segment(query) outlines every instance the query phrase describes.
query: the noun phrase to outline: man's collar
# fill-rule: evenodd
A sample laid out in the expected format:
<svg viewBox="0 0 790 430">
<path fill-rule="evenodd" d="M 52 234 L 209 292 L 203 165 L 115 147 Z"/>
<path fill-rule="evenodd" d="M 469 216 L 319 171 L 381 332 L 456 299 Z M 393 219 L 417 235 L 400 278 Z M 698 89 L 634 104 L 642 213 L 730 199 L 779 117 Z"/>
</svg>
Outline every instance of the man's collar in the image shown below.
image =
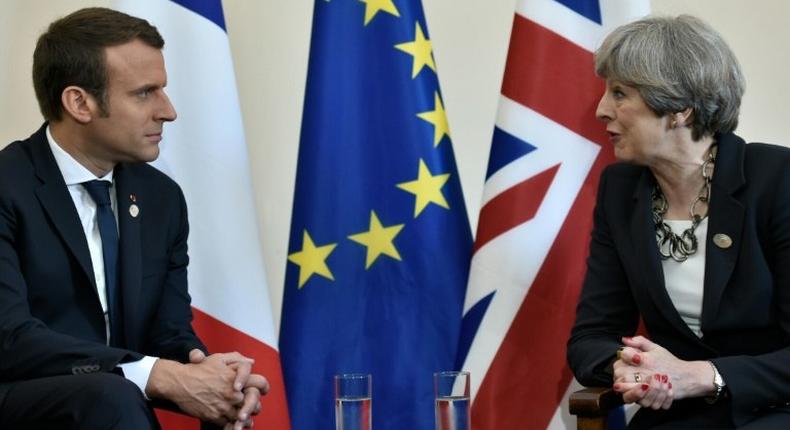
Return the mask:
<svg viewBox="0 0 790 430">
<path fill-rule="evenodd" d="M 47 140 L 58 167 L 62 175 L 66 186 L 78 184 L 97 179 L 112 182 L 114 170 L 110 170 L 107 174 L 100 178 L 98 178 L 84 166 L 75 159 L 57 143 L 51 133 L 49 124 L 46 128 L 46 134 Z"/>
</svg>

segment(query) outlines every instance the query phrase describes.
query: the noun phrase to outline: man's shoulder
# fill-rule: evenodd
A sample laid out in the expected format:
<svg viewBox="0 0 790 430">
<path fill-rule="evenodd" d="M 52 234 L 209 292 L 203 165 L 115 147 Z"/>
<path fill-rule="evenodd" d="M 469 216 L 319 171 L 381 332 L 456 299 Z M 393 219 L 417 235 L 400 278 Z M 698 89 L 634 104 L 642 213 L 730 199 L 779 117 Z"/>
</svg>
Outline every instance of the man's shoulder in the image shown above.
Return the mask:
<svg viewBox="0 0 790 430">
<path fill-rule="evenodd" d="M 0 150 L 0 179 L 11 178 L 15 178 L 19 180 L 34 174 L 34 169 L 31 152 L 31 138 L 15 141 L 9 144 Z"/>
<path fill-rule="evenodd" d="M 30 149 L 32 142 L 37 136 L 38 132 L 37 132 L 24 139 L 20 139 L 12 142 L 1 149 L 0 150 L 0 162 L 6 163 L 13 162 L 18 162 L 20 158 L 30 158 Z"/>
</svg>

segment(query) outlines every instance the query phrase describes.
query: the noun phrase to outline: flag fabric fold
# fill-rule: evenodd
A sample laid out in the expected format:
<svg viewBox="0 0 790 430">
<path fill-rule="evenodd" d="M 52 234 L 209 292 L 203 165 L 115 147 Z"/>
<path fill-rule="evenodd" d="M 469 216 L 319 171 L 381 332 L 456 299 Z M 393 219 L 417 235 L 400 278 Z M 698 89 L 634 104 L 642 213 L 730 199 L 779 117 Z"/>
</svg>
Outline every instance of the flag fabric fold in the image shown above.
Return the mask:
<svg viewBox="0 0 790 430">
<path fill-rule="evenodd" d="M 286 430 L 290 428 L 281 368 L 258 232 L 249 161 L 221 0 L 114 0 L 113 5 L 124 12 L 146 19 L 157 27 L 165 40 L 164 54 L 168 76 L 167 92 L 178 113 L 178 120 L 165 126 L 159 159 L 153 164 L 180 184 L 185 195 L 190 218 L 189 255 L 189 291 L 192 298 L 195 330 L 211 352 L 237 351 L 255 360 L 254 371 L 267 377 L 272 387 L 270 393 L 262 398 L 263 410 L 254 422 L 268 429 Z M 162 421 L 165 429 L 198 428 L 197 420 L 187 420 L 181 416 L 166 414 Z"/>
<path fill-rule="evenodd" d="M 465 370 L 480 376 L 473 380 L 472 427 L 482 429 L 515 429 L 576 428 L 562 409 L 573 378 L 566 364 L 565 346 L 575 315 L 575 307 L 583 278 L 599 172 L 614 159 L 603 125 L 596 121 L 594 111 L 605 84 L 594 75 L 593 51 L 610 29 L 649 12 L 647 0 L 518 0 L 516 8 L 498 110 L 470 272 L 459 358 Z"/>
<path fill-rule="evenodd" d="M 373 381 L 373 425 L 377 430 L 434 428 L 432 373 L 453 368 L 472 242 L 427 26 L 420 1 L 365 0 L 361 1 L 316 1 L 302 126 L 286 274 L 280 344 L 294 430 L 331 429 L 334 421 L 333 374 L 370 373 Z"/>
</svg>

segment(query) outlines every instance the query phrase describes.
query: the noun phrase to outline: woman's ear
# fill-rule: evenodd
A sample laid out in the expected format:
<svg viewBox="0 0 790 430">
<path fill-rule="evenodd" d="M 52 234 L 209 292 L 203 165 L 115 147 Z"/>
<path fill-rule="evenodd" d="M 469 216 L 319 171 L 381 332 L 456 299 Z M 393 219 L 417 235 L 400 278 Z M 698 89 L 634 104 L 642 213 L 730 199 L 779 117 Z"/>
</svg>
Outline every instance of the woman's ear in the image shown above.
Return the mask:
<svg viewBox="0 0 790 430">
<path fill-rule="evenodd" d="M 83 124 L 89 123 L 93 118 L 97 106 L 93 97 L 80 87 L 72 85 L 65 88 L 61 95 L 61 102 L 63 107 L 64 113 L 72 118 L 77 122 Z"/>
<path fill-rule="evenodd" d="M 689 107 L 682 111 L 678 112 L 672 114 L 671 124 L 673 124 L 673 128 L 678 126 L 683 127 L 689 126 L 693 119 L 693 109 Z"/>
</svg>

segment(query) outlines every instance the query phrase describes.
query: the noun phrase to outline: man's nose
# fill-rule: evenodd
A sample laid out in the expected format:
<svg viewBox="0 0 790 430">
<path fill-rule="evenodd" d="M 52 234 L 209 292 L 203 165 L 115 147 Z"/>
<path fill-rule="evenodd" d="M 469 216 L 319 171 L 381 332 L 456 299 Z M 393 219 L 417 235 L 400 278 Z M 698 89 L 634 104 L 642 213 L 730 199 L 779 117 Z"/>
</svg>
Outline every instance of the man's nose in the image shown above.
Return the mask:
<svg viewBox="0 0 790 430">
<path fill-rule="evenodd" d="M 159 112 L 156 119 L 167 122 L 173 121 L 177 118 L 177 114 L 174 107 L 171 102 L 168 96 L 162 91 L 162 106 Z"/>
</svg>

